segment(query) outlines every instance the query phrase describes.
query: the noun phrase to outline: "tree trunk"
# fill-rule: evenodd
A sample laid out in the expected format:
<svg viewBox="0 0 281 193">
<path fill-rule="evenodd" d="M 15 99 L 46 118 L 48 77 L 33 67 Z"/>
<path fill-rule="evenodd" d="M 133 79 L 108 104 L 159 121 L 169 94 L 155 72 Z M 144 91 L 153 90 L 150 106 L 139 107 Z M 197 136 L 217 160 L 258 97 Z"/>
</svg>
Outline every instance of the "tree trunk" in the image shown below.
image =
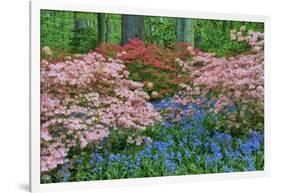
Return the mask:
<svg viewBox="0 0 281 193">
<path fill-rule="evenodd" d="M 106 20 L 106 42 L 110 42 L 109 41 L 111 37 L 111 28 L 110 24 L 109 15 L 107 15 Z"/>
<path fill-rule="evenodd" d="M 192 21 L 191 19 L 177 18 L 176 26 L 176 30 L 177 42 L 187 42 L 193 45 L 194 43 L 194 39 L 193 26 Z"/>
<path fill-rule="evenodd" d="M 223 35 L 226 33 L 227 23 L 226 21 L 223 21 L 222 26 L 222 31 Z"/>
<path fill-rule="evenodd" d="M 74 13 L 75 27 L 75 31 L 78 31 L 86 27 L 86 20 L 84 19 L 82 19 L 78 17 L 78 13 L 76 12 Z"/>
<path fill-rule="evenodd" d="M 142 16 L 126 15 L 122 15 L 122 24 L 121 22 L 122 30 L 122 35 L 121 44 L 123 45 L 127 43 L 131 39 L 137 38 L 143 40 L 144 38 L 144 17 Z"/>
<path fill-rule="evenodd" d="M 163 17 L 159 17 L 159 21 L 161 28 L 163 28 L 163 24 L 164 20 Z M 164 43 L 162 36 L 160 36 L 159 44 L 162 45 L 163 45 L 163 41 Z"/>
<path fill-rule="evenodd" d="M 189 43 L 193 46 L 194 46 L 194 37 L 193 26 L 192 19 L 185 19 L 184 22 L 184 32 L 186 35 L 185 34 L 185 38 L 184 40 Z"/>
<path fill-rule="evenodd" d="M 103 13 L 98 13 L 97 17 L 98 21 L 98 44 L 100 44 L 106 41 L 106 15 Z"/>
<path fill-rule="evenodd" d="M 235 28 L 234 27 L 233 21 L 230 21 L 230 26 L 231 30 Z"/>
<path fill-rule="evenodd" d="M 177 18 L 176 21 L 176 34 L 177 42 L 183 42 L 183 38 L 184 40 L 183 35 L 183 24 L 182 20 L 184 19 L 180 18 Z"/>
<path fill-rule="evenodd" d="M 87 23 L 87 20 L 83 18 L 79 18 L 78 12 L 74 12 L 73 18 L 74 20 L 73 38 L 72 41 L 72 51 L 74 52 L 78 52 L 80 46 L 82 42 L 81 41 L 82 32 L 85 28 Z"/>
</svg>

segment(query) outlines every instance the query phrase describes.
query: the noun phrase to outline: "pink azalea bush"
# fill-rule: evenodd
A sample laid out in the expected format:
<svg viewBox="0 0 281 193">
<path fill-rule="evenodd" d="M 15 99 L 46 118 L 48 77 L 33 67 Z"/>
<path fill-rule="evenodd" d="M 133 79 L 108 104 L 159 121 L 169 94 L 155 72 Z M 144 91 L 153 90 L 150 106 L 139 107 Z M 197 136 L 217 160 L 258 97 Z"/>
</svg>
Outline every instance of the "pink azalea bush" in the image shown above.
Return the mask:
<svg viewBox="0 0 281 193">
<path fill-rule="evenodd" d="M 98 144 L 106 137 L 110 134 L 111 129 L 120 129 L 134 131 L 137 135 L 147 127 L 161 120 L 159 113 L 153 108 L 152 104 L 147 102 L 148 96 L 142 89 L 143 84 L 126 79 L 129 74 L 121 60 L 110 60 L 106 61 L 102 55 L 93 52 L 76 59 L 53 63 L 43 60 L 41 66 L 41 168 L 41 173 L 53 169 L 67 161 L 66 157 L 70 149 L 75 147 L 84 148 L 89 144 Z"/>
<path fill-rule="evenodd" d="M 218 127 L 221 125 L 226 125 L 231 129 L 243 130 L 254 129 L 253 127 L 263 128 L 264 94 L 264 57 L 263 46 L 264 42 L 263 37 L 263 33 L 250 31 L 246 31 L 245 27 L 241 27 L 239 32 L 232 30 L 230 35 L 233 41 L 245 41 L 250 45 L 251 49 L 249 53 L 241 54 L 227 58 L 216 58 L 213 54 L 205 53 L 200 53 L 190 61 L 178 61 L 183 71 L 190 73 L 192 81 L 191 85 L 185 86 L 175 98 L 179 103 L 186 104 L 191 102 L 194 103 L 203 103 L 202 99 L 210 98 L 210 101 L 215 101 L 215 105 L 211 108 L 212 112 L 217 113 L 223 112 L 222 117 L 219 119 L 221 123 L 217 123 Z M 226 111 L 227 107 L 233 107 L 237 110 L 233 113 L 232 111 Z M 201 67 L 196 68 L 200 63 Z"/>
</svg>

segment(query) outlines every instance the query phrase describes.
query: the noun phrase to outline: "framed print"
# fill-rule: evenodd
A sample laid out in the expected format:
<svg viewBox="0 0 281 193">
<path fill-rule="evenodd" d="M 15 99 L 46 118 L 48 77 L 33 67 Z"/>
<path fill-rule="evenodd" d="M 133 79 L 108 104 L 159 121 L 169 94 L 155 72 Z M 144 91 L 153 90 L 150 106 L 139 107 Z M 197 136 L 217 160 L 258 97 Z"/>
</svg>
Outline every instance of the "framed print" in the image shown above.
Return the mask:
<svg viewBox="0 0 281 193">
<path fill-rule="evenodd" d="M 45 190 L 79 188 L 89 187 L 94 188 L 126 185 L 183 182 L 194 180 L 203 180 L 265 176 L 269 171 L 269 157 L 268 92 L 269 46 L 268 17 L 244 15 L 193 12 L 182 10 L 161 10 L 101 5 L 94 1 L 89 2 L 57 1 L 32 1 L 30 11 L 31 26 L 30 73 L 31 103 L 30 112 L 30 186 L 32 192 Z"/>
</svg>

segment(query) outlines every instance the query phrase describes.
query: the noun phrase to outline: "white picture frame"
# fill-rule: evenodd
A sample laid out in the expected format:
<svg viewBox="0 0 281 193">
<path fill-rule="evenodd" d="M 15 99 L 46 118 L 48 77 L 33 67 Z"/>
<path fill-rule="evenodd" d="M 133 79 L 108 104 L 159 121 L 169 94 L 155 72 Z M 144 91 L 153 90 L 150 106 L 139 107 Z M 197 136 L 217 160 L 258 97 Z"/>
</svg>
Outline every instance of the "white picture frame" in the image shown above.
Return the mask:
<svg viewBox="0 0 281 193">
<path fill-rule="evenodd" d="M 180 183 L 195 181 L 203 181 L 247 178 L 268 176 L 270 173 L 270 122 L 269 116 L 270 100 L 269 92 L 270 88 L 269 71 L 270 65 L 269 61 L 270 43 L 270 19 L 268 16 L 213 13 L 188 11 L 189 10 L 169 10 L 134 7 L 115 6 L 103 4 L 99 4 L 97 0 L 84 1 L 46 0 L 43 1 L 35 0 L 30 3 L 30 192 L 36 192 L 58 190 L 64 190 L 90 188 L 114 187 L 155 184 Z M 79 182 L 48 184 L 40 184 L 40 9 L 61 10 L 91 12 L 120 13 L 158 16 L 181 17 L 207 19 L 248 21 L 257 22 L 264 22 L 265 30 L 265 133 L 265 159 L 264 171 L 233 173 L 207 174 L 165 177 L 159 177 L 134 179 Z"/>
</svg>

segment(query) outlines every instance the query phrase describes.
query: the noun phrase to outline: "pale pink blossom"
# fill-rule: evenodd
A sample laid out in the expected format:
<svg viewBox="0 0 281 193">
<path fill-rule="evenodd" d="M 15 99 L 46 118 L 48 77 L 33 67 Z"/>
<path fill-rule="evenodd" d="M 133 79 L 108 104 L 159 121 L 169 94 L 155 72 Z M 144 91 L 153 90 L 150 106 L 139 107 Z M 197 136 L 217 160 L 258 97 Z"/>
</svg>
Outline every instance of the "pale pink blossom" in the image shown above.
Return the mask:
<svg viewBox="0 0 281 193">
<path fill-rule="evenodd" d="M 41 66 L 41 142 L 41 171 L 44 172 L 53 169 L 67 161 L 66 156 L 68 151 L 73 147 L 85 148 L 90 143 L 97 145 L 110 134 L 110 129 L 129 129 L 135 132 L 136 136 L 148 126 L 152 125 L 161 120 L 161 116 L 147 100 L 148 96 L 142 89 L 144 84 L 125 79 L 129 74 L 121 60 L 113 60 L 107 61 L 99 54 L 93 52 L 75 59 L 62 62 L 53 63 L 43 60 Z M 137 143 L 141 142 L 139 137 Z"/>
</svg>

